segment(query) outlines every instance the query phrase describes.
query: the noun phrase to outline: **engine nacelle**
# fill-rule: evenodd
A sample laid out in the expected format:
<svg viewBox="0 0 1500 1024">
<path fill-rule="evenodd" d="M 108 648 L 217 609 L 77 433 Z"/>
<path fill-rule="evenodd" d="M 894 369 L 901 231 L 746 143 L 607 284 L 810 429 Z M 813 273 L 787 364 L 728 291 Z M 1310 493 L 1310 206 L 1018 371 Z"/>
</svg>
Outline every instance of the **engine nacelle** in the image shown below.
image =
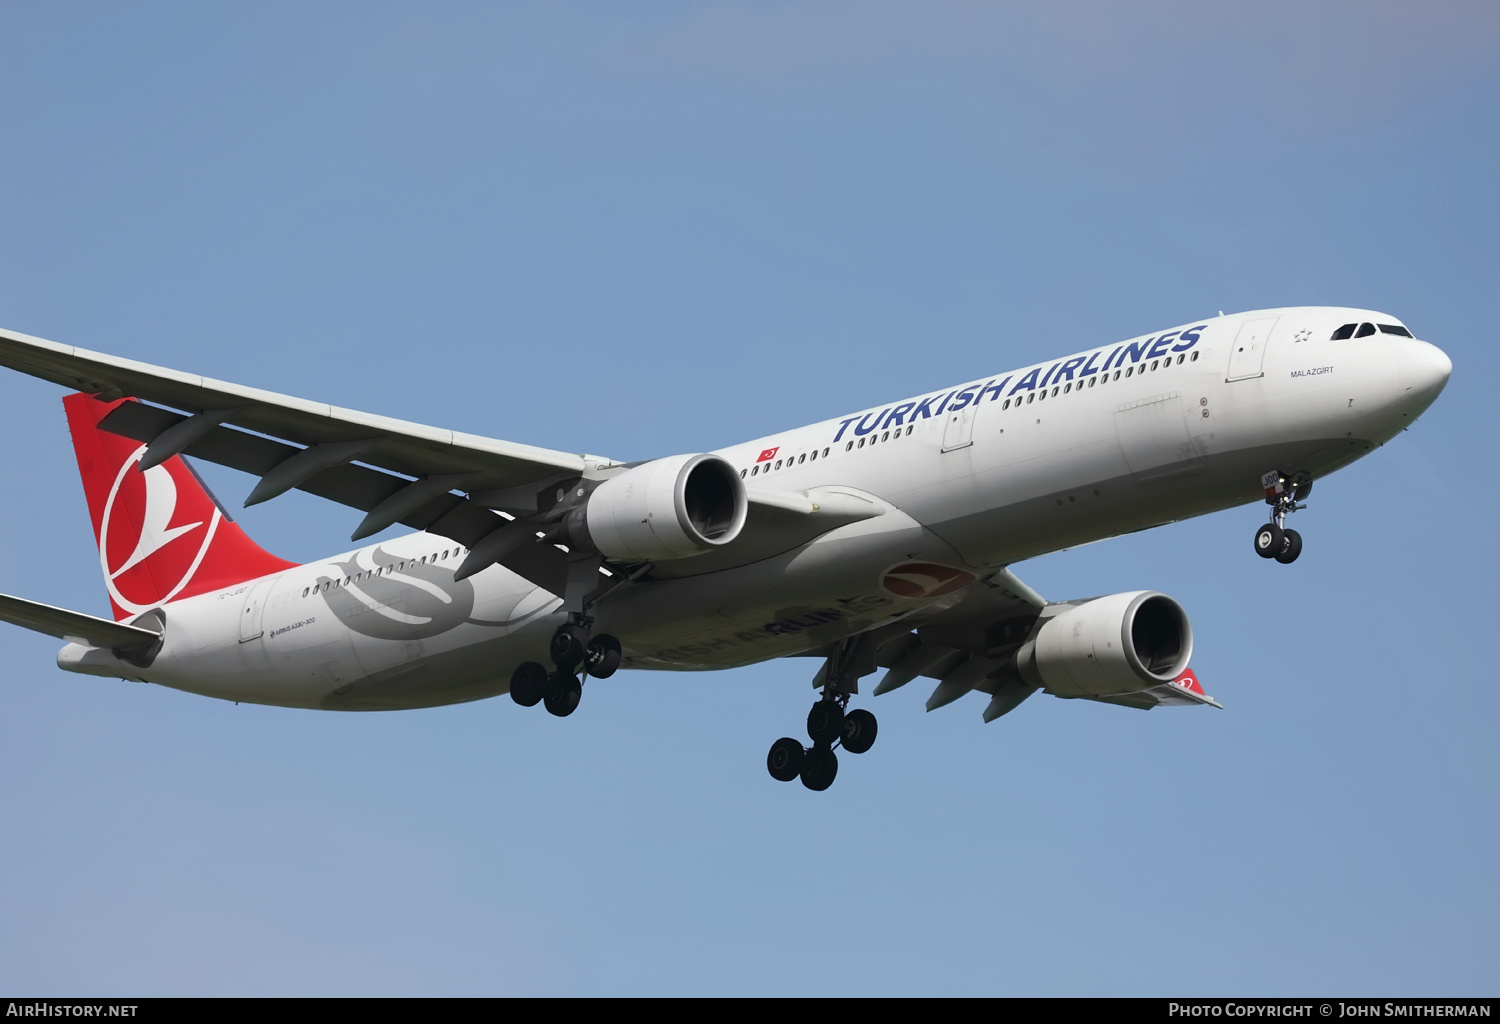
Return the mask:
<svg viewBox="0 0 1500 1024">
<path fill-rule="evenodd" d="M 575 544 L 591 547 L 607 558 L 627 562 L 654 562 L 694 556 L 732 542 L 745 524 L 748 506 L 744 486 L 735 469 L 723 458 L 707 453 L 658 459 L 609 478 L 589 495 L 586 505 L 569 516 L 569 534 Z"/>
<path fill-rule="evenodd" d="M 1024 681 L 1062 696 L 1090 696 L 1125 693 L 1171 682 L 1189 665 L 1193 644 L 1191 625 L 1182 607 L 1167 595 L 1150 591 L 1135 591 L 1091 599 L 1043 621 L 1036 635 L 1017 652 L 1017 667 Z"/>
</svg>

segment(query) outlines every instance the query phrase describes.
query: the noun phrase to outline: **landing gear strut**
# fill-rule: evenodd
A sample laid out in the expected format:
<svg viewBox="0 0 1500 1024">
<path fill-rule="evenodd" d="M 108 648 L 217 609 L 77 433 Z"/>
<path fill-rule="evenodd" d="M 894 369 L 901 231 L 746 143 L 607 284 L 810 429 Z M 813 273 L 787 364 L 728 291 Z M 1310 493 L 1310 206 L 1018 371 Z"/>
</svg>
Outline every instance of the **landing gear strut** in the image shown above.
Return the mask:
<svg viewBox="0 0 1500 1024">
<path fill-rule="evenodd" d="M 1254 547 L 1257 554 L 1264 558 L 1272 558 L 1283 564 L 1290 564 L 1298 558 L 1302 549 L 1302 538 L 1298 532 L 1285 527 L 1286 516 L 1292 512 L 1305 508 L 1301 501 L 1309 495 L 1312 488 L 1312 477 L 1304 472 L 1289 474 L 1272 470 L 1261 479 L 1266 491 L 1266 503 L 1273 507 L 1272 521 L 1259 528 L 1255 534 Z"/>
<path fill-rule="evenodd" d="M 850 694 L 857 691 L 857 678 L 874 670 L 872 641 L 867 635 L 847 639 L 828 660 L 823 670 L 823 689 L 821 699 L 814 704 L 807 717 L 807 731 L 813 745 L 807 749 L 796 739 L 784 736 L 773 744 L 767 758 L 767 770 L 776 781 L 789 782 L 799 777 L 806 789 L 824 791 L 833 783 L 838 771 L 838 760 L 834 750 L 836 743 L 849 753 L 857 754 L 867 752 L 874 743 L 878 726 L 874 715 L 863 709 L 847 710 Z"/>
<path fill-rule="evenodd" d="M 618 640 L 609 634 L 590 635 L 592 620 L 575 614 L 555 631 L 549 645 L 549 655 L 555 667 L 551 672 L 537 662 L 526 662 L 517 667 L 512 676 L 510 691 L 513 700 L 521 706 L 530 707 L 542 702 L 549 713 L 559 717 L 570 716 L 580 703 L 584 677 L 608 678 L 619 668 L 623 651 Z"/>
</svg>

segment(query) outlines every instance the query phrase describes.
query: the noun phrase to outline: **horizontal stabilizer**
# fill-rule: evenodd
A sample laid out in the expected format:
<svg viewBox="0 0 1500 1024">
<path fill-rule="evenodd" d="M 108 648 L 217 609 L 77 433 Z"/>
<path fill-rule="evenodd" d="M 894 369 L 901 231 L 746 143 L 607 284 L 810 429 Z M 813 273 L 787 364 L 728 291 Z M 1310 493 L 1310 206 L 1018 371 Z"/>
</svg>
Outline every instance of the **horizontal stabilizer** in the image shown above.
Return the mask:
<svg viewBox="0 0 1500 1024">
<path fill-rule="evenodd" d="M 71 642 L 105 649 L 128 650 L 147 647 L 161 638 L 159 632 L 108 620 L 0 593 L 0 620 Z"/>
</svg>

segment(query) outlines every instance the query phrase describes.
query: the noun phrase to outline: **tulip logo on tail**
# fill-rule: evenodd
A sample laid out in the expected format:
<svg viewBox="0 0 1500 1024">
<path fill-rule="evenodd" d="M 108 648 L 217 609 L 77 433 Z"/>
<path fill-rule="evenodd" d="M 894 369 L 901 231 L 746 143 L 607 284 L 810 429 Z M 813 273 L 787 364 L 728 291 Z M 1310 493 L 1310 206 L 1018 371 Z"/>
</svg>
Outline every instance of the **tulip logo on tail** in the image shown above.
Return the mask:
<svg viewBox="0 0 1500 1024">
<path fill-rule="evenodd" d="M 220 590 L 294 566 L 257 546 L 222 509 L 186 461 L 176 455 L 143 472 L 138 468 L 146 445 L 100 426 L 131 400 L 104 401 L 85 394 L 73 394 L 63 400 L 98 546 L 101 566 L 116 618 L 123 620 L 174 600 Z"/>
<path fill-rule="evenodd" d="M 940 564 L 923 562 L 906 562 L 890 568 L 884 573 L 880 582 L 881 587 L 889 593 L 907 600 L 926 600 L 950 594 L 967 586 L 975 581 L 975 576 L 963 570 Z"/>
<path fill-rule="evenodd" d="M 100 562 L 111 598 L 128 613 L 137 614 L 176 598 L 192 580 L 208 552 L 224 514 L 214 505 L 208 514 L 178 516 L 179 490 L 168 462 L 139 473 L 135 467 L 147 449 L 143 444 L 122 464 L 113 481 L 101 517 L 99 539 Z M 196 521 L 174 523 L 174 518 Z"/>
</svg>

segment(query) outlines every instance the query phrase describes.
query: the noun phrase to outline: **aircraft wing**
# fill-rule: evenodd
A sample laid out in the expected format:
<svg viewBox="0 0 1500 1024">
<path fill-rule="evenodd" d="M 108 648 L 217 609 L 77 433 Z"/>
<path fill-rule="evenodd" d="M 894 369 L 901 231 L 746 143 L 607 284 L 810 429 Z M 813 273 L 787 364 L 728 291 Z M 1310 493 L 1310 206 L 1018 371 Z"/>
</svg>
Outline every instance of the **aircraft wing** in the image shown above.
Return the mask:
<svg viewBox="0 0 1500 1024">
<path fill-rule="evenodd" d="M 75 643 L 107 649 L 127 650 L 145 648 L 160 639 L 160 632 L 96 617 L 0 593 L 0 620 Z"/>
<path fill-rule="evenodd" d="M 142 469 L 182 453 L 260 476 L 246 503 L 255 504 L 296 488 L 367 512 L 353 539 L 369 536 L 397 523 L 447 536 L 473 550 L 515 516 L 532 517 L 544 512 L 591 466 L 612 466 L 611 460 L 556 451 L 362 413 L 64 345 L 0 329 L 0 364 L 111 401 L 127 396 L 144 400 L 121 403 L 101 424 L 106 430 L 147 443 Z M 537 541 L 534 529 L 523 545 L 506 541 L 502 564 L 555 593 L 566 585 L 566 556 L 553 545 Z"/>
<path fill-rule="evenodd" d="M 1016 651 L 1030 636 L 1049 603 L 1007 570 L 1000 570 L 903 622 L 904 631 L 879 643 L 875 663 L 888 670 L 873 692 L 877 695 L 889 692 L 920 676 L 939 680 L 925 706 L 931 712 L 975 690 L 992 696 L 983 716 L 986 723 L 1006 714 L 1036 691 L 1016 674 L 1010 663 Z M 1160 706 L 1221 705 L 1204 692 L 1191 668 L 1171 683 L 1121 694 L 1081 698 L 1142 709 Z"/>
</svg>

